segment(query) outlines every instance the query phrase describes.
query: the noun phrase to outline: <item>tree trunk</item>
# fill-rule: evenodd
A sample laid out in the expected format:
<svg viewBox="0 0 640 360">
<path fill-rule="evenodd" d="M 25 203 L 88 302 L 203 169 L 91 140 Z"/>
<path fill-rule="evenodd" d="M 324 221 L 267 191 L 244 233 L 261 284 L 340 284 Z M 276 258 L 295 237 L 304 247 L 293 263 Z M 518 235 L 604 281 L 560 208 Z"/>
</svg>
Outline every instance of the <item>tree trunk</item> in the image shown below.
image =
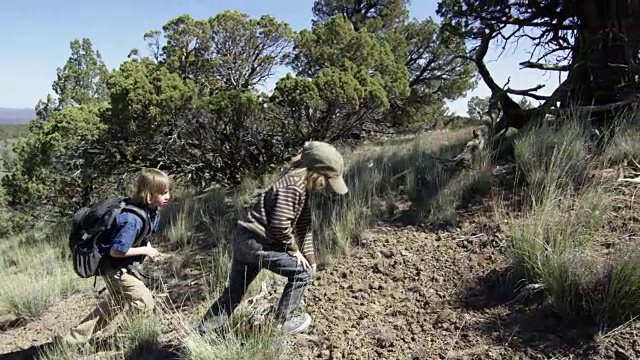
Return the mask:
<svg viewBox="0 0 640 360">
<path fill-rule="evenodd" d="M 637 93 L 640 84 L 636 76 L 638 72 L 638 57 L 640 34 L 640 22 L 637 18 L 640 13 L 640 0 L 586 0 L 576 7 L 579 24 L 574 49 L 573 68 L 569 75 L 572 80 L 570 89 L 561 103 L 562 108 L 574 105 L 583 106 L 604 105 L 622 101 Z"/>
</svg>

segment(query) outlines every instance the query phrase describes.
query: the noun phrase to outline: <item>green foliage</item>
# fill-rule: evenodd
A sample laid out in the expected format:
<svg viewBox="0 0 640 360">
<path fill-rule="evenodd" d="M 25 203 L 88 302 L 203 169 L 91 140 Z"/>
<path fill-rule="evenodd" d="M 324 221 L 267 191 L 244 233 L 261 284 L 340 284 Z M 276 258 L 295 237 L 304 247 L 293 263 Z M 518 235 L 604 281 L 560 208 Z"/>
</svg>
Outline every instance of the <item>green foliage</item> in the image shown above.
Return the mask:
<svg viewBox="0 0 640 360">
<path fill-rule="evenodd" d="M 58 102 L 63 105 L 72 104 L 84 105 L 96 102 L 106 101 L 108 95 L 106 87 L 106 82 L 109 72 L 98 51 L 94 51 L 90 40 L 84 37 L 81 42 L 77 39 L 72 41 L 70 45 L 71 51 L 71 55 L 63 67 L 57 69 L 57 78 L 53 83 L 52 88 L 58 96 Z"/>
<path fill-rule="evenodd" d="M 114 74 L 109 84 L 111 95 L 111 112 L 104 120 L 108 128 L 101 140 L 96 143 L 91 155 L 92 163 L 100 163 L 103 176 L 128 173 L 145 166 L 156 166 L 164 169 L 190 184 L 199 188 L 208 187 L 215 183 L 233 185 L 238 183 L 243 176 L 270 171 L 273 164 L 279 160 L 282 148 L 274 138 L 278 131 L 270 121 L 263 121 L 267 115 L 261 113 L 262 102 L 260 97 L 248 91 L 229 89 L 200 97 L 196 95 L 196 85 L 190 80 L 185 80 L 165 67 L 146 59 L 125 62 Z"/>
<path fill-rule="evenodd" d="M 397 60 L 403 62 L 409 71 L 409 84 L 411 91 L 409 96 L 392 108 L 388 115 L 394 126 L 413 125 L 417 123 L 424 123 L 436 125 L 440 120 L 440 114 L 446 111 L 445 101 L 452 100 L 465 96 L 466 92 L 476 87 L 475 70 L 472 63 L 465 59 L 462 55 L 466 53 L 464 41 L 443 31 L 433 19 L 429 18 L 422 21 L 413 20 L 398 28 L 393 35 L 388 36 L 388 41 L 392 46 L 394 54 L 401 57 Z"/>
<path fill-rule="evenodd" d="M 200 189 L 216 185 L 237 186 L 245 177 L 258 178 L 271 172 L 309 139 L 337 141 L 371 128 L 399 126 L 419 122 L 436 122 L 446 114 L 445 100 L 461 96 L 472 84 L 471 69 L 459 56 L 465 45 L 442 32 L 432 19 L 408 22 L 407 0 L 378 0 L 363 2 L 318 1 L 314 5 L 315 20 L 312 27 L 294 34 L 290 26 L 268 15 L 252 18 L 241 12 L 227 10 L 201 21 L 185 14 L 165 22 L 161 30 L 151 30 L 144 34 L 151 56 L 143 56 L 135 48 L 118 69 L 110 73 L 88 39 L 71 41 L 71 54 L 66 64 L 59 69 L 53 85 L 57 98 L 49 96 L 36 106 L 36 119 L 29 124 L 29 133 L 15 148 L 14 166 L 5 181 L 7 204 L 31 214 L 49 206 L 65 214 L 75 206 L 106 195 L 131 174 L 143 167 L 159 167 L 185 183 Z M 271 97 L 257 90 L 281 65 L 290 65 L 295 72 L 279 80 Z"/>
<path fill-rule="evenodd" d="M 464 58 L 465 50 L 465 43 L 459 39 L 446 32 L 442 31 L 439 25 L 431 17 L 422 21 L 413 20 L 404 25 L 400 30 L 401 35 L 399 44 L 404 44 L 407 53 L 406 64 L 409 70 L 411 87 L 424 99 L 432 100 L 452 100 L 464 96 L 466 92 L 476 87 L 475 70 L 473 64 Z"/>
<path fill-rule="evenodd" d="M 178 75 L 147 59 L 139 60 L 135 59 L 123 63 L 118 70 L 114 72 L 108 84 L 111 104 L 110 113 L 104 117 L 104 122 L 108 129 L 101 140 L 95 144 L 94 161 L 101 163 L 104 171 L 108 173 L 132 167 L 154 166 L 163 160 L 165 153 L 175 139 L 173 137 L 180 125 L 175 122 L 176 116 L 192 106 L 195 100 L 193 82 L 182 80 Z"/>
<path fill-rule="evenodd" d="M 15 143 L 18 139 L 27 135 L 29 130 L 28 125 L 18 124 L 7 124 L 5 125 L 0 125 L 0 177 L 4 176 L 4 174 L 11 172 L 13 168 L 14 154 L 12 150 Z M 0 198 L 2 198 L 2 190 L 0 186 Z"/>
<path fill-rule="evenodd" d="M 34 215 L 40 211 L 46 211 L 49 206 L 65 210 L 86 202 L 92 190 L 93 177 L 84 178 L 83 166 L 80 155 L 85 147 L 99 136 L 104 127 L 100 120 L 100 115 L 106 105 L 83 105 L 75 107 L 68 107 L 52 112 L 46 122 L 37 124 L 33 122 L 28 136 L 17 141 L 14 147 L 15 159 L 13 171 L 1 180 L 8 199 L 8 205 L 14 208 L 27 209 Z"/>
<path fill-rule="evenodd" d="M 105 101 L 107 93 L 106 80 L 109 74 L 98 52 L 93 50 L 91 43 L 87 38 L 81 41 L 75 40 L 70 43 L 71 54 L 65 65 L 57 70 L 57 77 L 52 86 L 58 98 L 48 96 L 45 101 L 40 101 L 36 107 L 36 118 L 29 123 L 29 131 L 27 135 L 16 142 L 13 147 L 14 159 L 10 174 L 1 179 L 8 207 L 21 210 L 23 217 L 15 219 L 16 225 L 26 218 L 40 219 L 40 214 L 58 211 L 65 212 L 88 201 L 93 191 L 95 176 L 90 172 L 82 171 L 85 166 L 82 155 L 91 142 L 96 139 L 105 127 L 101 120 L 102 114 L 107 107 Z"/>
<path fill-rule="evenodd" d="M 407 68 L 397 63 L 388 45 L 365 31 L 356 32 L 345 19 L 336 16 L 322 23 L 318 23 L 310 30 L 303 30 L 297 34 L 294 47 L 295 51 L 291 64 L 299 77 L 286 76 L 278 82 L 271 100 L 289 114 L 302 104 L 310 110 L 305 115 L 306 126 L 314 130 L 308 135 L 324 139 L 335 139 L 364 125 L 383 121 L 383 111 L 389 108 L 389 101 L 409 95 Z M 308 92 L 300 101 L 290 96 L 298 96 L 304 92 Z M 286 105 L 294 105 L 294 109 L 287 109 Z"/>
<path fill-rule="evenodd" d="M 184 126 L 178 133 L 178 140 L 171 159 L 167 159 L 176 171 L 176 175 L 185 179 L 192 185 L 202 188 L 217 184 L 236 186 L 246 177 L 255 178 L 270 172 L 286 157 L 292 147 L 299 147 L 302 143 L 292 144 L 287 128 L 269 113 L 264 110 L 263 99 L 249 92 L 241 90 L 230 90 L 218 93 L 202 100 L 198 107 L 176 118 Z"/>
<path fill-rule="evenodd" d="M 28 125 L 24 124 L 4 124 L 0 126 L 0 141 L 4 141 L 17 138 L 24 136 L 28 133 Z"/>
<path fill-rule="evenodd" d="M 522 97 L 518 103 L 520 107 L 524 110 L 530 109 L 536 106 L 527 98 L 526 97 Z"/>
<path fill-rule="evenodd" d="M 490 97 L 484 97 L 474 96 L 469 99 L 467 106 L 467 113 L 469 117 L 475 121 L 480 121 L 486 116 L 490 116 L 496 120 L 500 113 L 499 109 L 495 108 L 489 114 L 490 101 Z"/>
<path fill-rule="evenodd" d="M 387 31 L 401 25 L 408 16 L 408 11 L 407 6 L 410 0 L 367 0 L 363 1 L 343 0 L 315 0 L 312 11 L 315 18 L 313 24 L 326 21 L 335 15 L 340 15 L 345 17 L 356 31 L 366 28 L 370 33 L 378 33 Z"/>
<path fill-rule="evenodd" d="M 476 122 L 480 121 L 487 116 L 490 116 L 494 120 L 498 119 L 501 113 L 500 105 L 496 102 L 493 108 L 490 113 L 490 108 L 491 96 L 484 97 L 474 96 L 469 99 L 467 106 L 467 114 L 472 120 Z M 524 110 L 533 108 L 534 106 L 526 97 L 522 97 L 518 103 L 519 106 Z"/>
<path fill-rule="evenodd" d="M 406 70 L 401 76 L 405 76 L 408 81 L 409 91 L 391 92 L 387 89 L 390 106 L 385 111 L 385 123 L 394 127 L 414 127 L 418 123 L 434 125 L 439 122 L 437 114 L 441 114 L 446 111 L 445 101 L 459 98 L 476 86 L 475 69 L 470 62 L 463 57 L 466 52 L 464 41 L 441 30 L 440 26 L 431 18 L 423 20 L 408 20 L 407 0 L 372 0 L 368 1 L 338 0 L 319 0 L 314 3 L 313 11 L 316 18 L 313 25 L 330 22 L 333 16 L 338 16 L 357 32 L 369 34 L 378 41 L 386 43 L 394 57 L 394 62 Z M 355 47 L 347 50 L 359 53 L 360 47 Z M 327 61 L 319 61 L 318 67 L 325 67 Z M 328 55 L 318 50 L 318 55 Z M 344 50 L 335 50 L 340 54 Z M 328 54 L 334 54 L 329 49 Z"/>
<path fill-rule="evenodd" d="M 163 48 L 159 45 L 160 31 L 150 31 L 145 36 L 154 52 L 154 57 L 171 72 L 178 74 L 184 79 L 192 79 L 203 94 L 209 94 L 218 87 L 250 89 L 262 83 L 274 73 L 274 69 L 286 60 L 292 39 L 293 32 L 289 25 L 265 14 L 258 19 L 251 19 L 247 14 L 227 10 L 205 20 L 196 20 L 185 14 L 169 21 L 163 27 L 166 44 Z"/>
</svg>

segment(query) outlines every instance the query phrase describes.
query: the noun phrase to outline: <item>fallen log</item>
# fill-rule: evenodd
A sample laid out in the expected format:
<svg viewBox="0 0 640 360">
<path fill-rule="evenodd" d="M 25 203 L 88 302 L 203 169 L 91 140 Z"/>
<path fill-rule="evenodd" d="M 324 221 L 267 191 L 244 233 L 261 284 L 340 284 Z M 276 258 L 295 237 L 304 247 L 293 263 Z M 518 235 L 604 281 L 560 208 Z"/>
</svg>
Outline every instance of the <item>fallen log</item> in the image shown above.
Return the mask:
<svg viewBox="0 0 640 360">
<path fill-rule="evenodd" d="M 471 168 L 476 161 L 479 155 L 485 150 L 489 137 L 489 133 L 485 127 L 479 127 L 473 130 L 473 136 L 471 140 L 467 142 L 463 150 L 457 155 L 451 159 L 436 158 L 448 169 L 455 169 L 455 170 Z"/>
</svg>

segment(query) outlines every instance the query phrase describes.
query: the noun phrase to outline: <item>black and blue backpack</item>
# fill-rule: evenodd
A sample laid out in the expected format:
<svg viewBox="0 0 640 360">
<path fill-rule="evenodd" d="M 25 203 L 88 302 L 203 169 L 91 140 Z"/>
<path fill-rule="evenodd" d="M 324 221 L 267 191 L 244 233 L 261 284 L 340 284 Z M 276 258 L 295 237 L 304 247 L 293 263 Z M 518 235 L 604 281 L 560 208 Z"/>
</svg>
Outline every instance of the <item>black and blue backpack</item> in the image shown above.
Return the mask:
<svg viewBox="0 0 640 360">
<path fill-rule="evenodd" d="M 100 250 L 100 245 L 105 246 L 109 244 L 112 227 L 117 216 L 122 212 L 131 212 L 141 218 L 143 222 L 143 229 L 134 241 L 134 244 L 139 244 L 150 233 L 150 220 L 145 210 L 132 204 L 129 197 L 116 196 L 110 199 L 82 207 L 75 212 L 71 219 L 71 230 L 68 245 L 73 258 L 73 268 L 78 277 L 85 278 L 100 275 L 100 269 L 105 259 Z"/>
</svg>

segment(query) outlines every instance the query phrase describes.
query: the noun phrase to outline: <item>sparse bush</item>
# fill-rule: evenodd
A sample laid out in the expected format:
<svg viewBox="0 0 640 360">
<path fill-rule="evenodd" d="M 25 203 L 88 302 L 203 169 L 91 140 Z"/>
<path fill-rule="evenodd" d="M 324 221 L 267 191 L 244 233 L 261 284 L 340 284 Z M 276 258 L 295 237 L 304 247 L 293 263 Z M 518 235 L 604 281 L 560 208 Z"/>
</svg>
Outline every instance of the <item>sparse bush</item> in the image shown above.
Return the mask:
<svg viewBox="0 0 640 360">
<path fill-rule="evenodd" d="M 201 335 L 194 332 L 189 332 L 184 335 L 184 352 L 181 358 L 185 360 L 207 360 L 211 359 L 222 360 L 260 359 L 280 359 L 285 349 L 284 344 L 285 336 L 268 323 L 258 327 L 252 327 L 247 324 L 247 319 L 236 315 L 233 321 L 222 335 L 211 333 Z"/>
<path fill-rule="evenodd" d="M 602 319 L 610 319 L 621 321 L 637 317 L 640 312 L 640 275 L 640 251 L 637 245 L 631 244 L 629 245 L 621 246 L 607 261 L 604 266 L 604 273 L 601 281 L 603 284 L 603 296 L 598 315 Z"/>
<path fill-rule="evenodd" d="M 62 342 L 56 342 L 49 347 L 40 351 L 39 358 L 43 360 L 67 360 L 74 359 L 74 357 L 78 358 L 77 357 L 76 349 L 72 345 Z"/>
<path fill-rule="evenodd" d="M 515 269 L 529 283 L 542 284 L 546 293 L 559 314 L 569 319 L 584 319 L 603 324 L 619 322 L 638 314 L 640 309 L 634 299 L 640 298 L 640 268 L 637 264 L 638 256 L 636 251 L 616 252 L 607 256 L 594 240 L 599 237 L 616 238 L 618 234 L 605 232 L 611 205 L 610 194 L 605 193 L 608 183 L 587 175 L 590 171 L 601 168 L 603 161 L 599 158 L 591 157 L 587 151 L 587 138 L 574 121 L 569 121 L 557 130 L 546 127 L 536 128 L 516 144 L 516 161 L 527 182 L 523 194 L 530 205 L 520 219 L 516 213 L 512 215 L 510 255 Z"/>
<path fill-rule="evenodd" d="M 120 331 L 127 336 L 128 352 L 129 358 L 142 359 L 154 359 L 153 355 L 155 351 L 161 348 L 160 337 L 162 333 L 161 324 L 161 319 L 155 314 L 150 315 L 132 312 L 132 316 L 127 318 Z"/>
<path fill-rule="evenodd" d="M 94 283 L 90 281 L 81 281 L 74 273 L 68 258 L 60 248 L 43 241 L 35 244 L 29 244 L 22 238 L 9 239 L 16 245 L 4 245 L 0 253 L 0 262 L 3 267 L 1 271 L 3 279 L 3 284 L 0 288 L 0 306 L 19 317 L 32 318 L 37 317 L 51 305 L 67 295 L 87 289 Z"/>
<path fill-rule="evenodd" d="M 624 115 L 619 118 L 614 129 L 615 134 L 607 146 L 603 155 L 606 163 L 612 165 L 618 165 L 627 162 L 632 166 L 638 167 L 640 162 L 640 125 L 637 120 L 637 115 L 628 116 Z"/>
<path fill-rule="evenodd" d="M 521 138 L 515 141 L 514 151 L 515 161 L 529 188 L 530 200 L 535 204 L 555 196 L 554 191 L 561 191 L 570 187 L 578 187 L 584 184 L 588 172 L 595 162 L 588 160 L 589 156 L 587 149 L 587 138 L 583 129 L 575 119 L 567 119 L 559 129 L 546 125 L 540 125 L 530 130 Z"/>
</svg>

